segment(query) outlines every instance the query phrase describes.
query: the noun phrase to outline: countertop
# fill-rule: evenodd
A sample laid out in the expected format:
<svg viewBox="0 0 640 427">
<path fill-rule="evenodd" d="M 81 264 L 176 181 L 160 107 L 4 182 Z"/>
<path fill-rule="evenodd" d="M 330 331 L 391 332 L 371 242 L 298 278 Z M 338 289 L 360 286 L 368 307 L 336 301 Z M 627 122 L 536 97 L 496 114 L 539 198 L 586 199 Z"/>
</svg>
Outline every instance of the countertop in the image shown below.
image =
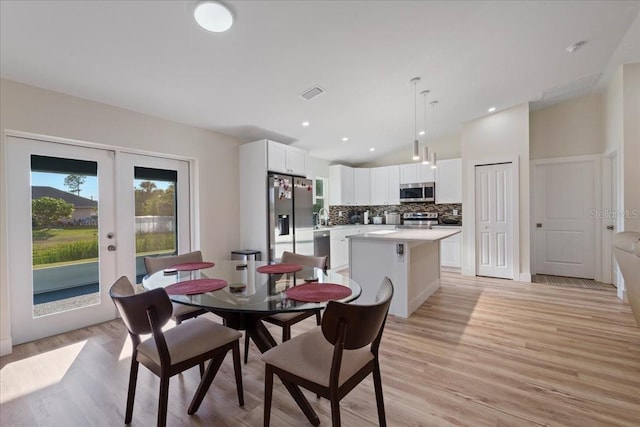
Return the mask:
<svg viewBox="0 0 640 427">
<path fill-rule="evenodd" d="M 390 241 L 420 241 L 429 242 L 438 241 L 444 239 L 461 232 L 459 228 L 452 229 L 448 227 L 445 229 L 404 229 L 382 230 L 347 236 L 348 238 L 355 239 L 385 240 Z"/>
</svg>

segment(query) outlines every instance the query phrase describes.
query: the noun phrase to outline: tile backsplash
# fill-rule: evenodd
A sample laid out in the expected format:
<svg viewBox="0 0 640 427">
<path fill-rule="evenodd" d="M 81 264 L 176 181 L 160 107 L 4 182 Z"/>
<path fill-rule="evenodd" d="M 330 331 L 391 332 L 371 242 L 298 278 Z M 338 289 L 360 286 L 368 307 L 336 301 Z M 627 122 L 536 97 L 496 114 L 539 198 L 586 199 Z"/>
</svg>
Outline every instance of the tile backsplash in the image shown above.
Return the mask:
<svg viewBox="0 0 640 427">
<path fill-rule="evenodd" d="M 376 216 L 380 216 L 384 217 L 384 212 L 396 212 L 402 214 L 409 212 L 437 212 L 442 216 L 452 216 L 454 208 L 458 210 L 458 214 L 462 219 L 462 204 L 445 204 L 423 203 L 405 203 L 398 205 L 364 206 L 329 206 L 330 222 L 335 225 L 343 225 L 350 224 L 350 218 L 358 213 L 362 215 L 365 211 L 369 210 L 369 218 Z M 340 216 L 339 212 L 342 212 L 342 216 Z"/>
</svg>

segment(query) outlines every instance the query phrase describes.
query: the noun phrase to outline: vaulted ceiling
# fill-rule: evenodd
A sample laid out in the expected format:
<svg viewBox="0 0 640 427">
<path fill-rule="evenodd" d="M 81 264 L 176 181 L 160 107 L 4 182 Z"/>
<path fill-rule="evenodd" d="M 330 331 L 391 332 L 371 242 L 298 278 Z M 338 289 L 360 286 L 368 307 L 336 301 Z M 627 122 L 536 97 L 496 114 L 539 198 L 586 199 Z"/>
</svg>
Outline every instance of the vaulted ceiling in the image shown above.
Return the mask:
<svg viewBox="0 0 640 427">
<path fill-rule="evenodd" d="M 307 149 L 315 157 L 353 163 L 365 162 L 410 145 L 414 137 L 414 89 L 408 80 L 419 75 L 418 91 L 431 90 L 426 102 L 439 101 L 437 109 L 427 108 L 427 141 L 457 132 L 463 122 L 486 115 L 489 107 L 501 109 L 529 101 L 540 107 L 599 89 L 620 63 L 640 61 L 640 1 L 455 1 L 226 1 L 235 16 L 234 26 L 226 33 L 209 33 L 196 26 L 192 14 L 196 1 L 4 1 L 0 2 L 0 73 L 4 78 L 228 134 L 245 141 L 268 138 Z M 316 84 L 326 92 L 310 100 L 301 99 L 300 94 Z M 424 101 L 418 97 L 418 130 L 425 126 Z M 588 42 L 572 55 L 565 48 L 581 40 Z"/>
</svg>

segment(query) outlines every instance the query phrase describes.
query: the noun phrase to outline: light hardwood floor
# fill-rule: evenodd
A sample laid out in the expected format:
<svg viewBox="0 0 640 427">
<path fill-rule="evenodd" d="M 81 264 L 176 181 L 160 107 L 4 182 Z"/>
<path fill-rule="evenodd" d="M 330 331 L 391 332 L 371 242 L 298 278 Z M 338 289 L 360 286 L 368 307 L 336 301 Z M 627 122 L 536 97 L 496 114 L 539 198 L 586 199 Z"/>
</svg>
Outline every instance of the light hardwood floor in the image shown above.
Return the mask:
<svg viewBox="0 0 640 427">
<path fill-rule="evenodd" d="M 381 346 L 381 362 L 388 426 L 640 426 L 640 333 L 628 306 L 616 299 L 614 291 L 553 287 L 444 273 L 442 287 L 409 319 L 389 318 Z M 130 351 L 125 328 L 118 320 L 15 347 L 13 354 L 0 358 L 0 426 L 115 426 L 123 424 Z M 231 359 L 228 355 L 197 415 L 187 416 L 187 408 L 199 380 L 197 368 L 172 378 L 169 402 L 168 426 L 262 426 L 264 367 L 252 345 L 249 363 L 243 367 L 245 407 L 237 406 Z M 377 424 L 373 384 L 369 377 L 341 402 L 343 426 L 369 426 Z M 155 425 L 159 379 L 141 367 L 132 426 Z M 272 414 L 272 426 L 302 426 L 309 425 L 280 382 L 275 380 Z M 323 425 L 330 425 L 329 403 L 307 394 Z M 294 327 L 293 335 L 314 326 L 313 317 Z M 280 329 L 272 330 L 278 338 Z"/>
</svg>

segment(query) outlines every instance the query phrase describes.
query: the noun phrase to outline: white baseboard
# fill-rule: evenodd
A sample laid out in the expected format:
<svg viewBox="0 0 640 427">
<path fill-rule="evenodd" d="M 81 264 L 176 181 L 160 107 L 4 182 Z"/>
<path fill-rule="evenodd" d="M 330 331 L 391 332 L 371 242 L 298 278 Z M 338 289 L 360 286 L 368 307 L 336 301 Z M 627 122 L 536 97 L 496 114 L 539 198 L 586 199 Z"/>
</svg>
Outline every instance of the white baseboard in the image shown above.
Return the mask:
<svg viewBox="0 0 640 427">
<path fill-rule="evenodd" d="M 455 273 L 461 273 L 462 271 L 461 267 L 457 267 L 441 266 L 441 271 L 443 271 Z"/>
<path fill-rule="evenodd" d="M 529 273 L 520 273 L 519 276 L 519 281 L 522 282 L 531 283 L 532 281 L 532 275 Z"/>
<path fill-rule="evenodd" d="M 7 355 L 12 353 L 12 342 L 11 338 L 6 338 L 8 339 L 0 340 L 0 356 L 2 356 Z"/>
</svg>

